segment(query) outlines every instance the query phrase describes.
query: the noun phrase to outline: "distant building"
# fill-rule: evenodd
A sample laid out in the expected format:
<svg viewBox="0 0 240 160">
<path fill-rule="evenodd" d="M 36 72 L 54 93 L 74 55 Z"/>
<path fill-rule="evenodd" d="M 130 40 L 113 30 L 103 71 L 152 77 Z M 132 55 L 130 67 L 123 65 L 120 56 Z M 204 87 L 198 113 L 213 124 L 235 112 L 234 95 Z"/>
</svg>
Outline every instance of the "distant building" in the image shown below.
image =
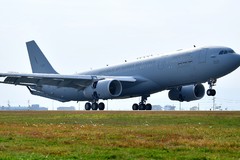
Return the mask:
<svg viewBox="0 0 240 160">
<path fill-rule="evenodd" d="M 155 111 L 159 110 L 162 110 L 162 107 L 159 105 L 152 105 L 152 110 L 157 110 Z"/>
<path fill-rule="evenodd" d="M 218 110 L 222 110 L 221 106 L 215 106 L 215 108 L 213 109 Z"/>
<path fill-rule="evenodd" d="M 64 111 L 71 111 L 75 110 L 75 107 L 73 106 L 69 106 L 71 107 L 58 107 L 57 110 Z"/>
<path fill-rule="evenodd" d="M 32 104 L 29 108 L 29 110 L 37 110 L 35 111 L 42 110 L 48 110 L 48 108 L 44 107 L 40 107 L 40 105 L 38 104 Z"/>
<path fill-rule="evenodd" d="M 26 106 L 10 106 L 10 105 L 7 107 L 4 106 L 0 107 L 0 110 L 13 111 L 27 111 L 29 110 L 34 111 L 32 110 L 36 111 L 47 110 L 49 109 L 45 107 L 41 107 L 37 104 L 34 104 L 28 107 Z"/>
<path fill-rule="evenodd" d="M 165 107 L 164 105 L 164 110 L 167 111 L 174 111 L 176 107 L 177 106 L 170 105 L 166 105 Z"/>
<path fill-rule="evenodd" d="M 194 106 L 190 108 L 190 111 L 198 111 L 200 109 L 196 106 Z"/>
<path fill-rule="evenodd" d="M 18 106 L 11 106 L 5 107 L 7 106 L 3 106 L 2 105 L 1 110 L 10 111 L 24 111 L 28 110 L 28 107 Z"/>
</svg>

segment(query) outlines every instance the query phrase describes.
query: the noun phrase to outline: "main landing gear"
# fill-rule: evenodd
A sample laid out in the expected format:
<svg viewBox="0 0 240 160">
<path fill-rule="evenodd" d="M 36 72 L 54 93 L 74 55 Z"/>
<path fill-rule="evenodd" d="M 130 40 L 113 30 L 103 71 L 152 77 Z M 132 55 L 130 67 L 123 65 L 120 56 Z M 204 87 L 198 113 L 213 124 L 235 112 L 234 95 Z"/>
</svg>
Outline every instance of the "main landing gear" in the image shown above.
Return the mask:
<svg viewBox="0 0 240 160">
<path fill-rule="evenodd" d="M 94 103 L 87 102 L 85 105 L 85 110 L 92 110 L 90 109 L 95 110 L 99 110 L 97 109 L 102 110 L 106 109 L 105 108 L 105 104 L 102 102 L 99 103 L 99 104 L 96 102 L 92 102 Z"/>
<path fill-rule="evenodd" d="M 212 87 L 216 85 L 217 80 L 215 79 L 210 79 L 208 82 L 209 85 L 209 89 L 207 91 L 207 95 L 210 96 L 215 96 L 216 94 L 216 90 L 212 89 Z"/>
<path fill-rule="evenodd" d="M 132 105 L 132 109 L 135 110 L 152 110 L 152 105 L 149 103 L 146 104 L 147 98 L 147 97 L 151 96 L 149 95 L 147 96 L 142 96 L 141 98 L 141 102 L 138 104 L 136 103 Z"/>
</svg>

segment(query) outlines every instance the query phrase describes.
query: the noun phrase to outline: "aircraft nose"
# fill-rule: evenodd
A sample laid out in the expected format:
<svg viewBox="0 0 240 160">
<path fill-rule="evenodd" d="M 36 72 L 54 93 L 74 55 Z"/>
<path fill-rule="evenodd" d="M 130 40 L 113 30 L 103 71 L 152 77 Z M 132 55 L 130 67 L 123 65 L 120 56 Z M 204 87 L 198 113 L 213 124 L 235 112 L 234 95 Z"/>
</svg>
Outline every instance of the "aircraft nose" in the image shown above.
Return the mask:
<svg viewBox="0 0 240 160">
<path fill-rule="evenodd" d="M 235 62 L 239 67 L 240 65 L 240 54 L 236 54 L 238 53 L 234 54 L 234 57 L 233 58 Z"/>
<path fill-rule="evenodd" d="M 237 62 L 238 66 L 240 66 L 240 54 L 235 54 L 235 58 Z"/>
</svg>

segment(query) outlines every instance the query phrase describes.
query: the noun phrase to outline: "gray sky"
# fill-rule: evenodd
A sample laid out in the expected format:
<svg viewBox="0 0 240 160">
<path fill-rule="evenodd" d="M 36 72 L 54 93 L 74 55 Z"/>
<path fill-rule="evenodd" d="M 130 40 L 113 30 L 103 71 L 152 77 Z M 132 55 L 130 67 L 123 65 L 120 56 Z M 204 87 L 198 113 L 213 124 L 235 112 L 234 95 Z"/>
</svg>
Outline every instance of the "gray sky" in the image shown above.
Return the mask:
<svg viewBox="0 0 240 160">
<path fill-rule="evenodd" d="M 180 1 L 146 0 L 89 0 L 89 1 L 77 0 L 1 0 L 0 11 L 0 72 L 14 71 L 27 73 L 31 72 L 30 65 L 25 44 L 26 41 L 35 40 L 38 44 L 55 69 L 60 73 L 69 74 L 106 66 L 106 64 L 112 65 L 122 63 L 125 59 L 129 60 L 133 60 L 141 56 L 177 50 L 181 48 L 188 48 L 195 44 L 196 46 L 211 45 L 221 45 L 233 48 L 236 52 L 240 53 L 240 15 L 239 11 L 240 1 L 236 0 L 184 0 Z M 48 106 L 49 108 L 61 106 L 79 106 L 76 102 L 66 103 L 62 103 L 31 95 L 25 87 L 18 87 L 10 85 L 0 85 L 0 105 L 7 105 L 9 99 L 11 105 L 27 105 L 28 100 L 32 103 L 38 103 L 42 106 Z M 229 75 L 218 80 L 216 101 L 218 105 L 232 109 L 240 109 L 240 94 L 238 93 L 240 89 L 239 80 L 240 68 Z M 167 91 L 152 95 L 148 102 L 161 105 L 172 104 L 179 106 L 179 102 L 169 101 Z M 132 103 L 138 102 L 139 98 L 124 100 L 113 100 L 108 102 L 110 109 L 120 109 L 123 105 L 124 109 L 131 109 Z M 187 109 L 200 103 L 200 109 L 208 109 L 211 105 L 211 98 L 205 96 L 203 99 L 189 103 L 182 103 L 182 108 Z M 81 102 L 79 107 L 83 108 L 85 102 Z"/>
</svg>

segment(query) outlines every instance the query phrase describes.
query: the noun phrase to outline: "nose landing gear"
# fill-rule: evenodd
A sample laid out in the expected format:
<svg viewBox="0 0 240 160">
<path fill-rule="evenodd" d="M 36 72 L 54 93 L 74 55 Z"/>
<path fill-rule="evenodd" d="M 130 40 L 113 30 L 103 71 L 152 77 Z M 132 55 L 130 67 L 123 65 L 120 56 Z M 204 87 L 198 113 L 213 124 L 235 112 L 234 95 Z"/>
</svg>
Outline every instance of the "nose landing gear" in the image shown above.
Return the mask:
<svg viewBox="0 0 240 160">
<path fill-rule="evenodd" d="M 215 96 L 216 94 L 216 90 L 212 89 L 212 87 L 216 85 L 217 79 L 210 79 L 208 82 L 209 85 L 209 89 L 207 91 L 207 95 L 210 96 Z"/>
</svg>

